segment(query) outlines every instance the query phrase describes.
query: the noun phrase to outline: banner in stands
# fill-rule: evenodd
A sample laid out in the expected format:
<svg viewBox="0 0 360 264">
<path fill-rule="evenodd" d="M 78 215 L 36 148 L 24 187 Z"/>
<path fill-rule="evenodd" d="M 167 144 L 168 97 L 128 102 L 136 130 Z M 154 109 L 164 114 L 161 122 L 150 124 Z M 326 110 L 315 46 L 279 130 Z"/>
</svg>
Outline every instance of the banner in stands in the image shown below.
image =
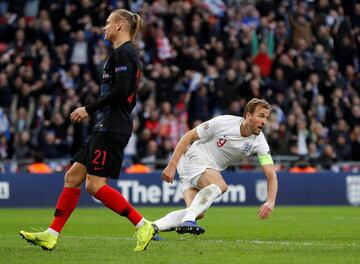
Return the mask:
<svg viewBox="0 0 360 264">
<path fill-rule="evenodd" d="M 360 205 L 360 175 L 341 173 L 328 173 L 302 174 L 278 173 L 279 189 L 277 201 L 277 205 Z M 0 207 L 55 207 L 58 196 L 62 190 L 64 174 L 0 174 Z M 143 174 L 121 175 L 120 180 L 110 180 L 110 185 L 118 190 L 135 205 L 140 206 L 172 206 L 176 205 L 184 206 L 181 189 L 178 181 L 170 184 L 161 181 L 159 173 Z M 224 172 L 223 175 L 229 186 L 227 192 L 217 199 L 216 204 L 223 205 L 258 205 L 265 201 L 267 196 L 267 186 L 265 176 L 261 173 L 246 173 Z M 79 206 L 100 206 L 99 202 L 88 194 L 83 185 Z"/>
</svg>

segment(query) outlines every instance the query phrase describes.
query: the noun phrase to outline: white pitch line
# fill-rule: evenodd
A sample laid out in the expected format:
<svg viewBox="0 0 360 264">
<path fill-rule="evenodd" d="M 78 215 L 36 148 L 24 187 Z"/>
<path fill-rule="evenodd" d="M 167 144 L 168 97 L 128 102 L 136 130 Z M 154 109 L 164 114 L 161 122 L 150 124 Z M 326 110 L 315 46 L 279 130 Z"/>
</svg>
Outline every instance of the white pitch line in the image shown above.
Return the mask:
<svg viewBox="0 0 360 264">
<path fill-rule="evenodd" d="M 358 246 L 358 244 L 354 242 L 352 243 L 333 243 L 329 242 L 311 241 L 295 242 L 297 241 L 282 241 L 260 240 L 235 240 L 236 243 L 262 244 L 278 245 L 297 246 L 333 246 L 337 247 L 342 246 L 351 247 Z M 100 239 L 111 240 L 134 240 L 134 238 L 128 237 L 120 237 L 98 236 L 66 236 L 66 238 L 75 239 L 92 239 L 96 240 Z M 203 239 L 196 239 L 196 242 L 215 243 L 230 243 L 233 241 L 231 240 L 220 240 L 222 239 L 217 240 L 209 239 L 211 240 Z"/>
<path fill-rule="evenodd" d="M 336 246 L 334 247 L 344 246 L 351 247 L 358 246 L 358 244 L 354 242 L 352 243 L 333 243 L 329 242 L 311 241 L 305 241 L 301 242 L 291 241 L 280 241 L 260 240 L 236 240 L 237 242 L 242 243 L 262 244 L 278 245 L 297 246 Z"/>
<path fill-rule="evenodd" d="M 243 244 L 273 245 L 292 246 L 318 246 L 322 247 L 322 246 L 339 248 L 342 247 L 355 247 L 359 246 L 359 243 L 351 242 L 353 243 L 344 243 L 312 241 L 304 241 L 300 242 L 283 240 L 276 241 L 276 240 L 226 240 L 219 239 L 217 240 L 211 239 L 202 239 L 196 238 L 196 243 L 205 243 L 224 244 L 228 244 L 232 242 Z M 136 239 L 132 237 L 101 236 L 81 236 L 65 235 L 60 238 L 63 239 L 70 239 L 103 240 L 113 240 L 128 241 L 132 241 Z M 0 237 L 7 238 L 14 237 L 14 235 L 6 235 L 0 234 Z M 180 237 L 180 240 L 187 238 L 185 237 Z"/>
</svg>

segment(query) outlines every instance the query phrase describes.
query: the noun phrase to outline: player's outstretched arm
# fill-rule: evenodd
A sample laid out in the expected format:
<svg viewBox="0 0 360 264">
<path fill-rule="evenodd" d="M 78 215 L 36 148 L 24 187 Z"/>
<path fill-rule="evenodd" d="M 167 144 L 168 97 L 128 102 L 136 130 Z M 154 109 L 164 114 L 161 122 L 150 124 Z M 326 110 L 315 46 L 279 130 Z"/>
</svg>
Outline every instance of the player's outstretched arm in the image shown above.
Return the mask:
<svg viewBox="0 0 360 264">
<path fill-rule="evenodd" d="M 259 210 L 258 215 L 260 219 L 265 219 L 269 217 L 273 210 L 275 205 L 276 197 L 278 188 L 278 184 L 276 172 L 273 164 L 268 164 L 262 166 L 263 171 L 267 179 L 267 190 L 268 194 L 267 201 L 261 206 Z"/>
<path fill-rule="evenodd" d="M 189 145 L 195 141 L 199 139 L 199 137 L 196 128 L 194 128 L 183 135 L 182 137 L 175 148 L 174 152 L 167 166 L 163 171 L 161 176 L 164 181 L 171 183 L 175 177 L 176 169 L 176 167 L 181 156 L 186 150 Z"/>
</svg>

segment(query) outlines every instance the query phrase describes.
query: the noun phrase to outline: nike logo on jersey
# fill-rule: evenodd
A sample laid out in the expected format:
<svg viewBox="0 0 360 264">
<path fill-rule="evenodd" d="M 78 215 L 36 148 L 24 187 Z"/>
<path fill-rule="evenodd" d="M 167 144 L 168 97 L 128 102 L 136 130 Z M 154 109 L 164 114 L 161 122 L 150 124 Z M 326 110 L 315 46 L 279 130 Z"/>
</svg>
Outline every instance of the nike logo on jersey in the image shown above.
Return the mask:
<svg viewBox="0 0 360 264">
<path fill-rule="evenodd" d="M 94 167 L 94 170 L 97 171 L 104 169 L 104 167 Z"/>
</svg>

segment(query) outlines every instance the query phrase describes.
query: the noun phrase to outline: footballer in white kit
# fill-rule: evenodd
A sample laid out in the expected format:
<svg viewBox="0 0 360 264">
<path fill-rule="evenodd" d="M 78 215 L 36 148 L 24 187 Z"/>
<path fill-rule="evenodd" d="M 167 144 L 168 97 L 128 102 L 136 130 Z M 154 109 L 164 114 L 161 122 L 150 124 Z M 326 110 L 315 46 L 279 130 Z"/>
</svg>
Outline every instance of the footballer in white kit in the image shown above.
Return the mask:
<svg viewBox="0 0 360 264">
<path fill-rule="evenodd" d="M 191 187 L 196 187 L 198 178 L 207 168 L 211 168 L 220 171 L 224 170 L 235 161 L 239 161 L 242 157 L 257 154 L 260 164 L 262 164 L 271 160 L 270 151 L 268 144 L 262 132 L 258 135 L 253 134 L 247 137 L 240 136 L 240 128 L 244 118 L 230 115 L 222 115 L 214 118 L 197 126 L 196 130 L 200 139 L 194 142 L 189 148 L 181 157 L 177 167 L 183 191 Z"/>
<path fill-rule="evenodd" d="M 155 221 L 154 225 L 158 231 L 176 230 L 179 234 L 188 233 L 196 235 L 204 233 L 205 229 L 197 225 L 196 220 L 201 218 L 216 198 L 225 193 L 228 187 L 220 172 L 241 159 L 242 157 L 257 154 L 262 169 L 267 179 L 267 190 L 268 196 L 266 201 L 259 209 L 258 215 L 260 219 L 266 219 L 271 213 L 274 207 L 277 193 L 277 177 L 267 142 L 262 131 L 271 112 L 271 105 L 264 100 L 254 98 L 245 105 L 244 112 L 244 117 L 240 117 L 228 115 L 219 116 L 203 123 L 188 132 L 180 139 L 168 164 L 162 173 L 162 179 L 170 183 L 174 180 L 177 169 L 179 175 L 184 198 L 187 208 L 171 212 L 164 217 Z"/>
</svg>

